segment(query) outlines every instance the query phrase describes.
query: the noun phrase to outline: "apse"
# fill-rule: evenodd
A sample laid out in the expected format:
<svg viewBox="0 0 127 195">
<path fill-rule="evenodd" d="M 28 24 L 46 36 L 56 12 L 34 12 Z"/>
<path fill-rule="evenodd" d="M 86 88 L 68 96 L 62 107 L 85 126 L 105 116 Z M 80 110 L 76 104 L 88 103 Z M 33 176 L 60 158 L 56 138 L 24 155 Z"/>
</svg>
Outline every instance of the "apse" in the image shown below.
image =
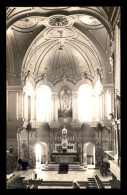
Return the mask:
<svg viewBox="0 0 127 195">
<path fill-rule="evenodd" d="M 93 116 L 92 103 L 92 89 L 88 84 L 84 84 L 80 86 L 78 92 L 78 101 L 79 117 L 79 121 L 84 122 L 89 122 L 93 120 Z"/>
<path fill-rule="evenodd" d="M 37 121 L 45 122 L 49 122 L 51 118 L 51 91 L 49 87 L 45 85 L 42 85 L 37 89 L 36 94 L 36 117 Z"/>
</svg>

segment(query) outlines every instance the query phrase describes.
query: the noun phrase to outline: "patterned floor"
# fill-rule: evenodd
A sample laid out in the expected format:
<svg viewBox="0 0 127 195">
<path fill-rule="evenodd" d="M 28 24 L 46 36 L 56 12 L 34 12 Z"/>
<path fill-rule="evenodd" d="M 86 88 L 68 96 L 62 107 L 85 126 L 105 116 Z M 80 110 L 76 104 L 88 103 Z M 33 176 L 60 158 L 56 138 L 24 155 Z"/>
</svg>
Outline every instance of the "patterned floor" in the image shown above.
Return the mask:
<svg viewBox="0 0 127 195">
<path fill-rule="evenodd" d="M 81 189 L 97 189 L 97 186 L 94 179 L 95 175 L 99 175 L 98 176 L 102 182 L 105 189 L 111 189 L 112 187 L 111 185 L 112 177 L 111 173 L 108 173 L 107 178 L 104 174 L 104 176 L 101 175 L 99 170 L 98 169 L 90 168 L 88 170 L 81 172 L 83 171 L 68 171 L 68 173 L 66 174 L 58 174 L 58 171 L 43 171 L 39 169 L 30 169 L 26 171 L 16 171 L 12 174 L 7 176 L 8 179 L 13 174 L 18 176 L 19 177 L 24 177 L 23 181 L 21 182 L 25 183 L 34 178 L 35 175 L 34 175 L 33 171 L 37 173 L 37 179 L 35 180 L 41 180 L 42 178 L 45 183 L 45 185 L 41 186 L 42 185 L 38 186 L 38 189 L 54 189 L 52 188 L 59 189 L 64 189 L 62 188 L 68 189 L 72 189 L 72 184 L 75 179 L 79 184 Z M 54 184 L 50 185 L 49 184 L 54 182 Z M 57 182 L 59 182 L 59 183 L 57 186 Z M 66 181 L 68 183 L 65 185 Z M 46 183 L 47 181 L 47 185 Z"/>
</svg>

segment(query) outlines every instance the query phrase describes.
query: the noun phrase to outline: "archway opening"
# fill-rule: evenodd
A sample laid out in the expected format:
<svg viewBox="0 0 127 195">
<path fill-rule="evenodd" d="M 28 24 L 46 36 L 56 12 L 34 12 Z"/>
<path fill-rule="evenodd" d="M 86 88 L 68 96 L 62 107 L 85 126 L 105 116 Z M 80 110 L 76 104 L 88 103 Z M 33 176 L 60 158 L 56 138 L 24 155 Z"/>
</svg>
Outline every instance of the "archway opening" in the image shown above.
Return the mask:
<svg viewBox="0 0 127 195">
<path fill-rule="evenodd" d="M 84 165 L 90 165 L 91 167 L 91 165 L 95 167 L 95 144 L 92 143 L 92 142 L 88 142 L 84 144 L 83 151 L 83 161 Z"/>
<path fill-rule="evenodd" d="M 95 145 L 94 144 L 90 142 L 87 147 L 87 164 L 90 165 L 95 165 Z"/>
</svg>

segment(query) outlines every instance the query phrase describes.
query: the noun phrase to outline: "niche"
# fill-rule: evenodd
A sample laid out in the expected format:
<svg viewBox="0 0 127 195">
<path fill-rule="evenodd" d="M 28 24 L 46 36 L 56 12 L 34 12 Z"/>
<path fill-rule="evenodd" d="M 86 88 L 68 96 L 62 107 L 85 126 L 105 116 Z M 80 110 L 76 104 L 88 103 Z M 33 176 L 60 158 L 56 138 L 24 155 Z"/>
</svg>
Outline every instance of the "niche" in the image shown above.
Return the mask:
<svg viewBox="0 0 127 195">
<path fill-rule="evenodd" d="M 65 86 L 59 91 L 58 95 L 59 99 L 59 103 L 58 114 L 59 119 L 65 119 L 64 122 L 65 120 L 69 121 L 69 119 L 72 119 L 72 94 L 70 89 L 68 88 L 70 87 Z"/>
</svg>

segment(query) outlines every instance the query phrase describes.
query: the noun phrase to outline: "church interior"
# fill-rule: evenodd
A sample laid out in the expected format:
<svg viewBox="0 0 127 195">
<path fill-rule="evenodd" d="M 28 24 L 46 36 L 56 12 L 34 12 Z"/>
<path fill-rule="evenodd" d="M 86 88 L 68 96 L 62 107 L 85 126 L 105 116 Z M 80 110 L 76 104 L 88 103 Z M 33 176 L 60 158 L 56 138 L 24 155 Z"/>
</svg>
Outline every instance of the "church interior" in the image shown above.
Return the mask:
<svg viewBox="0 0 127 195">
<path fill-rule="evenodd" d="M 119 189 L 121 180 L 120 176 L 121 154 L 121 125 L 120 106 L 121 102 L 120 75 L 121 68 L 120 59 L 120 7 L 116 6 L 90 7 L 91 6 L 73 7 L 67 6 L 65 7 L 6 7 L 6 128 L 6 188 L 9 189 L 97 189 Z"/>
</svg>

